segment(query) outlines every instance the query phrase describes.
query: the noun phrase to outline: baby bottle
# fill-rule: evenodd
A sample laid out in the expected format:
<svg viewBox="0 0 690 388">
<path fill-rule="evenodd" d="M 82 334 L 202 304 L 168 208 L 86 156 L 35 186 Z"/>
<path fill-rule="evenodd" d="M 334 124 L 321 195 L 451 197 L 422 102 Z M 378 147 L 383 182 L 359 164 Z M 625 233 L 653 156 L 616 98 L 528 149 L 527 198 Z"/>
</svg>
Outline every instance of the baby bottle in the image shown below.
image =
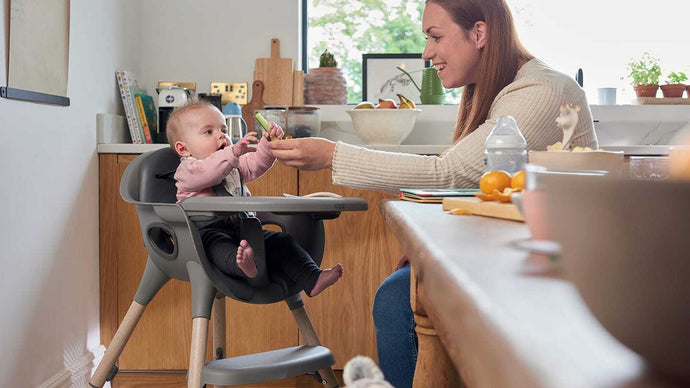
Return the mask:
<svg viewBox="0 0 690 388">
<path fill-rule="evenodd" d="M 503 170 L 512 174 L 524 169 L 524 166 L 527 161 L 526 141 L 519 129 L 516 120 L 512 117 L 507 115 L 501 117 L 497 120 L 496 124 L 487 137 L 485 143 L 485 167 L 486 171 Z"/>
</svg>

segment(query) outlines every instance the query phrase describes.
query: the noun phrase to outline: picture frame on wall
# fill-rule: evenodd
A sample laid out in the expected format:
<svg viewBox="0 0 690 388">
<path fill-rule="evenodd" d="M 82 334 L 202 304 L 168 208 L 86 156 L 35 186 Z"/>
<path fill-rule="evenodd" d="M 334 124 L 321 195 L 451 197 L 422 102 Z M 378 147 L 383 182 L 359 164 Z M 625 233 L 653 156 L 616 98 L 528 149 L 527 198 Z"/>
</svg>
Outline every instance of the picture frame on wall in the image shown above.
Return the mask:
<svg viewBox="0 0 690 388">
<path fill-rule="evenodd" d="M 398 100 L 397 96 L 398 92 L 418 104 L 421 103 L 420 93 L 408 76 L 395 67 L 399 66 L 410 73 L 417 85 L 421 87 L 423 69 L 430 66 L 430 61 L 426 61 L 421 57 L 422 53 L 364 53 L 362 57 L 362 91 L 363 101 L 376 102 L 380 99 L 389 99 Z"/>
</svg>

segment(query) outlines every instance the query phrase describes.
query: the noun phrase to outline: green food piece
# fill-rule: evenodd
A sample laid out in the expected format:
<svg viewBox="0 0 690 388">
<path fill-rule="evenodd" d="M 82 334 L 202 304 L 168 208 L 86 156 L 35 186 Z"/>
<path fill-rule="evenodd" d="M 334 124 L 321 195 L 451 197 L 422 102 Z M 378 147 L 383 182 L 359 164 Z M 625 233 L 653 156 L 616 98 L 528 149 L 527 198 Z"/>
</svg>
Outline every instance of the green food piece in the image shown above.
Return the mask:
<svg viewBox="0 0 690 388">
<path fill-rule="evenodd" d="M 269 125 L 266 119 L 262 116 L 260 112 L 255 113 L 255 117 L 260 124 L 264 129 L 264 130 L 268 130 L 268 127 Z"/>
</svg>

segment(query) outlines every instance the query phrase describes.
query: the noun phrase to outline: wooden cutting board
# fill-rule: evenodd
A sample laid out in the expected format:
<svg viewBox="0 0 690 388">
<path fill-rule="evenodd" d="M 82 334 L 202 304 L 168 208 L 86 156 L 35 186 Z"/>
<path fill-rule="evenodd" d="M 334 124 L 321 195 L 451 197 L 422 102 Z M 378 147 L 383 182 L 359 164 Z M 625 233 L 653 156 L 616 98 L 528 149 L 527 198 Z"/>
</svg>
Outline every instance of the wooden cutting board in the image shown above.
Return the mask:
<svg viewBox="0 0 690 388">
<path fill-rule="evenodd" d="M 477 198 L 444 198 L 443 203 L 443 209 L 447 211 L 454 209 L 461 209 L 470 211 L 472 214 L 491 217 L 524 222 L 524 219 L 514 204 L 510 203 L 503 203 L 495 201 L 483 201 Z"/>
<path fill-rule="evenodd" d="M 291 107 L 299 107 L 304 106 L 304 72 L 300 70 L 295 70 L 293 74 L 293 95 Z"/>
<path fill-rule="evenodd" d="M 263 109 L 265 104 L 263 98 L 264 85 L 262 81 L 257 80 L 252 83 L 252 91 L 251 100 L 245 105 L 241 109 L 243 118 L 247 124 L 248 133 L 255 130 L 255 124 L 254 111 Z"/>
<path fill-rule="evenodd" d="M 273 38 L 271 41 L 271 54 L 270 58 L 257 58 L 255 62 L 254 79 L 263 81 L 264 85 L 264 90 L 263 99 L 267 105 L 281 105 L 288 106 L 292 105 L 293 93 L 293 59 L 289 58 L 280 58 L 280 46 L 279 39 Z"/>
</svg>

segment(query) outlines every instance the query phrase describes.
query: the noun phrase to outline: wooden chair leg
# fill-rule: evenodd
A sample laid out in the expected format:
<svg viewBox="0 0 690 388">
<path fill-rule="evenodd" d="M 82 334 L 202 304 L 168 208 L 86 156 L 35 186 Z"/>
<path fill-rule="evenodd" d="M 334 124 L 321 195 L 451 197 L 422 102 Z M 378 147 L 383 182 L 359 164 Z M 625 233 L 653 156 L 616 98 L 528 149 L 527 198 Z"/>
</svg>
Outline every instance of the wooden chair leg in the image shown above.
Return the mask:
<svg viewBox="0 0 690 388">
<path fill-rule="evenodd" d="M 226 307 L 225 296 L 219 293 L 215 298 L 212 311 L 213 317 L 213 341 L 214 359 L 217 360 L 225 358 L 227 353 L 226 350 Z"/>
<path fill-rule="evenodd" d="M 110 371 L 120 355 L 143 313 L 146 307 L 133 300 L 123 320 L 117 330 L 105 353 L 89 383 L 93 387 L 99 388 L 103 386 Z"/>
<path fill-rule="evenodd" d="M 208 325 L 209 319 L 204 317 L 194 317 L 192 323 L 192 340 L 190 354 L 190 361 L 188 373 L 188 388 L 201 388 L 201 373 L 205 362 L 206 346 L 208 331 Z"/>
<path fill-rule="evenodd" d="M 293 315 L 299 329 L 304 338 L 306 346 L 320 346 L 321 344 L 304 306 L 303 305 L 292 310 Z M 318 372 L 324 382 L 324 387 L 333 388 L 339 387 L 339 383 L 332 368 L 328 367 L 319 370 Z"/>
<path fill-rule="evenodd" d="M 412 267 L 410 282 L 410 301 L 414 316 L 415 328 L 418 338 L 418 353 L 412 388 L 437 387 L 465 387 L 463 382 L 443 346 L 435 330 L 433 323 L 428 317 L 423 305 L 425 295 L 422 284 L 419 279 L 414 267 Z"/>
</svg>

